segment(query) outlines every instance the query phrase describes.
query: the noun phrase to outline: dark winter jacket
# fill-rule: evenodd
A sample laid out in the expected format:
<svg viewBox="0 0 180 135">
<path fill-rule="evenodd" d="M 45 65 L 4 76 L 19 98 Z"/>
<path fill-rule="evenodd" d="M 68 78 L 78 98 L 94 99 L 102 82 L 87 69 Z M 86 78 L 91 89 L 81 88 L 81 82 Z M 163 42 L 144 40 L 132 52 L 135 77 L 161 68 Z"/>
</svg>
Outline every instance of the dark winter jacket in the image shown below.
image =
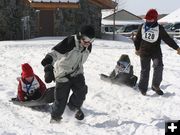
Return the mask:
<svg viewBox="0 0 180 135">
<path fill-rule="evenodd" d="M 43 61 L 41 62 L 43 66 L 49 64 L 53 65 L 54 69 L 54 76 L 56 81 L 60 82 L 64 82 L 68 81 L 67 76 L 75 76 L 79 74 L 83 73 L 83 63 L 87 60 L 88 56 L 91 51 L 92 45 L 91 45 L 87 48 L 84 47 L 80 45 L 79 37 L 77 35 L 73 35 L 66 38 L 61 42 L 54 47 L 52 48 L 52 52 L 48 53 Z"/>
<path fill-rule="evenodd" d="M 124 75 L 125 74 L 129 74 L 131 77 L 133 74 L 133 66 L 129 64 L 131 63 L 124 62 L 120 62 L 122 63 L 120 66 L 119 62 L 120 63 L 118 60 L 116 67 L 115 65 L 115 69 L 111 72 L 110 77 L 111 79 L 112 77 L 112 79 L 117 77 L 119 74 Z"/>
<path fill-rule="evenodd" d="M 156 22 L 157 23 L 151 24 L 153 23 L 146 23 L 142 24 L 139 28 L 135 39 L 134 42 L 136 50 L 139 51 L 141 57 L 157 57 L 162 56 L 162 53 L 160 45 L 162 40 L 172 48 L 176 50 L 177 50 L 178 46 L 176 43 L 168 34 L 164 29 L 162 25 L 161 25 Z"/>
<path fill-rule="evenodd" d="M 138 78 L 134 75 L 133 76 L 134 71 L 133 73 L 133 66 L 129 63 L 131 62 L 120 61 L 120 59 L 117 63 L 117 65 L 116 65 L 114 70 L 111 73 L 109 77 L 111 80 L 111 82 L 115 83 L 119 83 L 127 85 L 131 87 L 135 86 Z"/>
</svg>

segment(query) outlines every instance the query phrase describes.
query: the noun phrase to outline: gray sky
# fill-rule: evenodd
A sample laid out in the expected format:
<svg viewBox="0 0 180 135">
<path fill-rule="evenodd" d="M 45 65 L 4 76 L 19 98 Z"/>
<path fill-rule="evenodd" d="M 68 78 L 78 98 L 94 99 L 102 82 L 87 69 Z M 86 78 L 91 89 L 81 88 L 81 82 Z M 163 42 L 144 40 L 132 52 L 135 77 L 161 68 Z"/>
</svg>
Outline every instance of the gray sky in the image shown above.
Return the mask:
<svg viewBox="0 0 180 135">
<path fill-rule="evenodd" d="M 136 15 L 141 15 L 146 14 L 146 13 L 150 8 L 154 8 L 159 12 L 157 13 L 163 14 L 165 13 L 166 14 L 171 12 L 179 8 L 180 8 L 180 0 L 119 0 L 120 2 L 118 3 L 123 3 L 119 5 L 119 9 L 123 9 L 122 8 L 131 12 L 135 14 Z"/>
</svg>

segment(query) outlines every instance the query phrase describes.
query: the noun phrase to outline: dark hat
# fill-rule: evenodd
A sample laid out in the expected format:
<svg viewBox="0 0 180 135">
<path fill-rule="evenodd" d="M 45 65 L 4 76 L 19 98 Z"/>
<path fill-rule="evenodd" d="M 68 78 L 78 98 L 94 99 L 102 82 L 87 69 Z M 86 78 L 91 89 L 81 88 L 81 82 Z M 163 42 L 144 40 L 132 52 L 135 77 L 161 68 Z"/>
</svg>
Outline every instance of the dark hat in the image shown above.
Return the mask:
<svg viewBox="0 0 180 135">
<path fill-rule="evenodd" d="M 147 13 L 146 14 L 145 19 L 148 20 L 152 20 L 152 19 L 156 21 L 157 21 L 158 15 L 158 11 L 157 13 L 156 9 L 149 9 Z"/>
<path fill-rule="evenodd" d="M 82 37 L 83 36 L 86 36 L 90 38 L 94 38 L 95 36 L 95 32 L 94 28 L 90 25 L 86 25 L 82 27 L 80 32 L 81 32 Z"/>
<path fill-rule="evenodd" d="M 123 53 L 119 59 L 119 61 L 124 61 L 125 62 L 130 63 L 130 60 L 128 55 L 124 54 Z"/>
<path fill-rule="evenodd" d="M 22 75 L 21 73 L 22 78 L 26 78 L 34 75 L 33 69 L 32 68 L 28 63 L 24 63 L 23 65 L 22 63 Z"/>
</svg>

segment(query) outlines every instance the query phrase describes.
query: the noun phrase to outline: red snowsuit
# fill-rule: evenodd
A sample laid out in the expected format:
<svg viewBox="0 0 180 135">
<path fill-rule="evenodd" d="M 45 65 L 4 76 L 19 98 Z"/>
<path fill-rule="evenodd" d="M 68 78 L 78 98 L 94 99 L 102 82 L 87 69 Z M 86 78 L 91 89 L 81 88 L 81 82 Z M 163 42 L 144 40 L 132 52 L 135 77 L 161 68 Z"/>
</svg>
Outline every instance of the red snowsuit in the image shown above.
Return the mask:
<svg viewBox="0 0 180 135">
<path fill-rule="evenodd" d="M 41 97 L 44 92 L 45 92 L 46 88 L 46 87 L 42 80 L 36 75 L 34 75 L 34 77 L 31 83 L 27 82 L 26 80 L 21 77 L 21 78 L 17 80 L 19 81 L 18 88 L 18 100 L 20 101 L 35 100 Z"/>
</svg>

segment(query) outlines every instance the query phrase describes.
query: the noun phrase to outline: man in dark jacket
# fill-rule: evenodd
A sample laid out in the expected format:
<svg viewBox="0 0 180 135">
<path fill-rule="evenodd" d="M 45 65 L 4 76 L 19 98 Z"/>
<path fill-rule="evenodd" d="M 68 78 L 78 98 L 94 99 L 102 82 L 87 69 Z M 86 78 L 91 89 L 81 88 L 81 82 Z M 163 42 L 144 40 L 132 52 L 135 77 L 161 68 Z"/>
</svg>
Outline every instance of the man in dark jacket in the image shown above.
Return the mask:
<svg viewBox="0 0 180 135">
<path fill-rule="evenodd" d="M 81 107 L 86 96 L 88 87 L 85 83 L 85 80 L 83 72 L 83 65 L 84 63 L 87 59 L 91 51 L 92 45 L 93 40 L 94 42 L 95 33 L 95 29 L 91 26 L 87 25 L 82 27 L 80 32 L 78 34 L 70 36 L 66 38 L 61 42 L 54 47 L 53 47 L 51 52 L 47 54 L 41 63 L 45 67 L 44 72 L 45 70 L 45 80 L 48 84 L 49 83 L 53 80 L 55 80 L 56 84 L 55 91 L 55 99 L 54 103 L 52 107 L 51 119 L 51 123 L 55 122 L 59 122 L 62 118 L 62 115 L 65 109 L 66 105 L 67 104 L 68 106 L 70 110 L 77 111 L 75 115 L 75 116 L 78 120 L 82 120 L 84 117 L 84 115 L 81 109 Z M 67 103 L 68 98 L 69 97 L 70 89 L 71 89 L 73 93 L 72 94 L 69 99 L 68 104 Z"/>
<path fill-rule="evenodd" d="M 180 49 L 178 45 L 176 43 L 167 33 L 161 25 L 157 23 L 158 14 L 156 10 L 154 9 L 150 9 L 145 16 L 146 22 L 139 27 L 136 37 L 134 40 L 135 47 L 136 51 L 136 54 L 140 56 L 141 66 L 141 71 L 140 80 L 138 85 L 139 89 L 143 95 L 146 95 L 146 91 L 147 93 L 149 79 L 150 65 L 151 59 L 153 62 L 153 66 L 154 70 L 152 84 L 151 88 L 159 95 L 163 95 L 163 91 L 160 88 L 160 84 L 162 80 L 163 70 L 162 52 L 160 47 L 161 41 L 162 40 L 172 48 L 177 51 L 177 52 L 180 56 Z"/>
</svg>

